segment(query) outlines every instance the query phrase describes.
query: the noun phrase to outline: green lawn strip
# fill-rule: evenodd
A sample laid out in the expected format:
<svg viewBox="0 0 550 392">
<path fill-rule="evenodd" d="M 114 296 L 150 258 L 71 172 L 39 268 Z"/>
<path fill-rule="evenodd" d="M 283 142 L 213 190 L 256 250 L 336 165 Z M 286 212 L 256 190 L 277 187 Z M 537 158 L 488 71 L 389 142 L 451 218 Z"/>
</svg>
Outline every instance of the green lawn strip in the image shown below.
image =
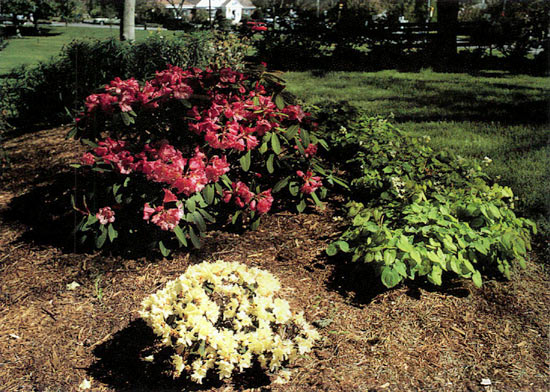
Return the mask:
<svg viewBox="0 0 550 392">
<path fill-rule="evenodd" d="M 542 232 L 550 233 L 550 196 L 547 189 L 550 160 L 550 146 L 548 138 L 548 104 L 550 96 L 550 81 L 545 78 L 508 74 L 497 72 L 485 76 L 439 73 L 424 71 L 417 73 L 401 73 L 394 70 L 369 73 L 349 72 L 335 72 L 317 76 L 310 72 L 290 72 L 285 75 L 289 91 L 311 104 L 345 100 L 362 109 L 369 115 L 394 116 L 393 122 L 403 131 L 414 136 L 430 136 L 433 149 L 448 148 L 467 159 L 480 161 L 487 156 L 493 161 L 485 168 L 487 173 L 501 184 L 510 186 L 519 198 L 517 205 L 521 212 L 536 220 Z"/>
<path fill-rule="evenodd" d="M 89 38 L 98 39 L 117 38 L 119 35 L 119 27 L 115 26 L 104 28 L 82 27 L 69 27 L 47 27 L 43 29 L 46 35 L 40 36 L 26 36 L 22 38 L 12 38 L 8 40 L 8 44 L 6 48 L 0 52 L 0 75 L 8 72 L 13 68 L 25 64 L 32 64 L 42 61 L 47 61 L 49 58 L 58 54 L 63 46 L 76 39 L 82 39 Z M 158 33 L 158 30 L 136 30 L 136 41 L 145 39 L 149 35 Z M 163 31 L 162 34 L 174 34 L 171 32 Z"/>
</svg>

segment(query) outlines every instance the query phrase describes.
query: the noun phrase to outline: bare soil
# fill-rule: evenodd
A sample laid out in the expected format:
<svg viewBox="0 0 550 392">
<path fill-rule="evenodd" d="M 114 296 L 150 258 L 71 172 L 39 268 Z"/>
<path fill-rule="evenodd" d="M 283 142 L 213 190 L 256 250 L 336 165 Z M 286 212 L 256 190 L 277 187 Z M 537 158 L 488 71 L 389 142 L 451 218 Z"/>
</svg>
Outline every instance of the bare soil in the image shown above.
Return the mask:
<svg viewBox="0 0 550 392">
<path fill-rule="evenodd" d="M 516 272 L 512 281 L 489 280 L 478 290 L 470 282 L 454 281 L 441 288 L 421 283 L 404 285 L 389 291 L 382 288 L 377 277 L 363 266 L 345 264 L 341 258 L 327 258 L 323 248 L 341 232 L 344 223 L 336 203 L 328 204 L 324 211 L 312 210 L 303 214 L 281 212 L 267 217 L 257 231 L 240 234 L 217 231 L 211 232 L 200 251 L 182 252 L 169 259 L 131 259 L 100 253 L 79 253 L 67 239 L 74 226 L 73 218 L 67 212 L 75 177 L 69 166 L 83 150 L 77 143 L 63 139 L 67 129 L 59 128 L 31 133 L 9 134 L 5 145 L 12 163 L 0 176 L 0 391 L 76 391 L 84 379 L 90 380 L 92 391 L 167 391 L 192 390 L 215 391 L 546 391 L 549 387 L 549 312 L 550 302 L 549 277 L 542 262 L 533 254 L 526 270 Z M 325 325 L 320 330 L 323 339 L 316 348 L 292 367 L 292 380 L 283 386 L 273 383 L 273 377 L 255 369 L 226 382 L 211 380 L 201 386 L 182 379 L 172 381 L 161 366 L 143 360 L 155 347 L 155 337 L 137 314 L 142 299 L 185 271 L 190 264 L 215 259 L 237 261 L 269 270 L 281 280 L 284 295 L 296 310 L 304 310 L 307 320 Z M 71 290 L 67 285 L 74 282 L 81 285 Z"/>
</svg>

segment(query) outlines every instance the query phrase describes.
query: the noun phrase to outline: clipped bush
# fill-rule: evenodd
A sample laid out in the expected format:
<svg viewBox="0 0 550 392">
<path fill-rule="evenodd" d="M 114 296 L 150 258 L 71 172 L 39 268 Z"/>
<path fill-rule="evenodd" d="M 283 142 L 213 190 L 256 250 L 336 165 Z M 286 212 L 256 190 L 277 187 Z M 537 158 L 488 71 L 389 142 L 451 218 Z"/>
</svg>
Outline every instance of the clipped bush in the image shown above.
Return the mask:
<svg viewBox="0 0 550 392">
<path fill-rule="evenodd" d="M 0 111 L 5 111 L 10 122 L 16 125 L 54 125 L 72 120 L 75 108 L 79 108 L 83 99 L 101 86 L 117 77 L 124 79 L 132 77 L 142 79 L 153 76 L 156 70 L 163 69 L 169 64 L 185 68 L 192 67 L 207 67 L 210 63 L 221 64 L 227 67 L 241 69 L 246 50 L 246 43 L 229 39 L 225 45 L 225 35 L 206 32 L 196 32 L 185 34 L 163 36 L 155 33 L 142 42 L 136 43 L 121 42 L 115 39 L 105 40 L 76 40 L 65 46 L 59 55 L 46 62 L 42 62 L 35 66 L 25 66 L 15 69 L 6 77 L 0 80 L 0 91 L 6 91 L 0 97 Z"/>
<path fill-rule="evenodd" d="M 225 68 L 218 71 L 194 69 L 185 70 L 172 66 L 141 83 L 134 79 L 115 79 L 100 93 L 87 96 L 86 109 L 77 120 L 77 126 L 70 134 L 92 148 L 82 158 L 80 196 L 73 201 L 73 207 L 83 215 L 79 228 L 81 242 L 92 241 L 99 248 L 119 240 L 133 244 L 147 243 L 158 248 L 166 256 L 171 248 L 189 245 L 200 246 L 200 236 L 207 228 L 207 223 L 241 223 L 256 228 L 262 215 L 270 210 L 276 193 L 280 192 L 281 199 L 295 204 L 300 213 L 306 208 L 306 199 L 321 206 L 319 198 L 324 192 L 321 179 L 315 172 L 324 172 L 315 155 L 319 145 L 327 145 L 312 132 L 309 118 L 298 105 L 288 105 L 279 93 L 265 89 L 265 68 L 260 68 L 256 77 Z"/>
<path fill-rule="evenodd" d="M 161 340 L 162 345 L 173 349 L 172 361 L 174 377 L 179 377 L 183 372 L 190 374 L 191 380 L 200 383 L 211 373 L 216 373 L 220 380 L 251 367 L 256 361 L 269 372 L 275 372 L 301 355 L 309 352 L 320 337 L 317 331 L 306 322 L 302 313 L 293 313 L 287 301 L 276 296 L 281 283 L 269 272 L 234 262 L 217 261 L 213 263 L 205 262 L 189 267 L 185 273 L 177 279 L 167 283 L 165 288 L 146 298 L 142 303 L 141 316 Z"/>
<path fill-rule="evenodd" d="M 442 285 L 445 273 L 453 273 L 461 277 L 471 279 L 479 287 L 482 283 L 482 274 L 492 274 L 497 271 L 509 279 L 514 263 L 524 268 L 526 254 L 530 247 L 530 234 L 537 231 L 534 222 L 515 216 L 512 189 L 490 183 L 479 166 L 469 166 L 458 156 L 446 151 L 436 152 L 427 145 L 427 140 L 407 137 L 385 120 L 380 118 L 363 117 L 356 123 L 350 123 L 332 138 L 333 154 L 351 158 L 344 161 L 344 168 L 350 181 L 351 199 L 347 207 L 349 225 L 341 237 L 327 248 L 327 253 L 332 256 L 339 252 L 349 253 L 353 262 L 364 262 L 372 265 L 386 287 L 393 287 L 407 279 L 413 279 L 417 276 L 425 277 L 433 284 Z"/>
</svg>

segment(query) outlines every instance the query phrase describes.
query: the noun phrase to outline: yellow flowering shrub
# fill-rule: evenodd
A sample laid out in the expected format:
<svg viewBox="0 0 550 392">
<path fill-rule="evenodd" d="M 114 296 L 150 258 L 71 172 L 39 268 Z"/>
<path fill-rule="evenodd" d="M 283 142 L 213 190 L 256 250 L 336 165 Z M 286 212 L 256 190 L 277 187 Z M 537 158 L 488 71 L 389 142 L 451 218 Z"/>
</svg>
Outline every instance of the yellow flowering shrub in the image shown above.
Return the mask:
<svg viewBox="0 0 550 392">
<path fill-rule="evenodd" d="M 275 296 L 280 287 L 278 279 L 268 272 L 257 268 L 251 268 L 236 262 L 225 262 L 220 260 L 213 263 L 204 262 L 190 267 L 183 275 L 167 284 L 165 288 L 146 298 L 142 303 L 141 316 L 165 345 L 173 349 L 172 361 L 174 377 L 178 377 L 185 371 L 190 374 L 192 380 L 200 384 L 210 370 L 217 372 L 219 379 L 229 378 L 235 372 L 251 367 L 255 361 L 270 372 L 275 372 L 288 362 L 293 362 L 297 356 L 309 352 L 319 336 L 318 332 L 304 320 L 303 313 L 293 313 L 287 301 Z"/>
</svg>

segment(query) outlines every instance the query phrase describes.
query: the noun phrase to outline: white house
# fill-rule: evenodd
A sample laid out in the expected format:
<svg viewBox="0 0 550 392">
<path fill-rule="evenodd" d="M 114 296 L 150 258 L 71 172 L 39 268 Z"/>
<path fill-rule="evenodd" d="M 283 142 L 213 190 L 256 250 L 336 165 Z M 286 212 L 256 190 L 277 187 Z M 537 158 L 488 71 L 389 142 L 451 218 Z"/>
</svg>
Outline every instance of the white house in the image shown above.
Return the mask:
<svg viewBox="0 0 550 392">
<path fill-rule="evenodd" d="M 221 9 L 225 18 L 231 20 L 233 24 L 239 23 L 243 15 L 251 15 L 256 8 L 252 3 L 251 0 L 161 0 L 162 4 L 164 4 L 167 10 L 171 11 L 175 17 L 184 16 L 190 16 L 198 10 L 202 10 L 209 11 L 212 18 L 215 16 L 217 10 Z"/>
</svg>

